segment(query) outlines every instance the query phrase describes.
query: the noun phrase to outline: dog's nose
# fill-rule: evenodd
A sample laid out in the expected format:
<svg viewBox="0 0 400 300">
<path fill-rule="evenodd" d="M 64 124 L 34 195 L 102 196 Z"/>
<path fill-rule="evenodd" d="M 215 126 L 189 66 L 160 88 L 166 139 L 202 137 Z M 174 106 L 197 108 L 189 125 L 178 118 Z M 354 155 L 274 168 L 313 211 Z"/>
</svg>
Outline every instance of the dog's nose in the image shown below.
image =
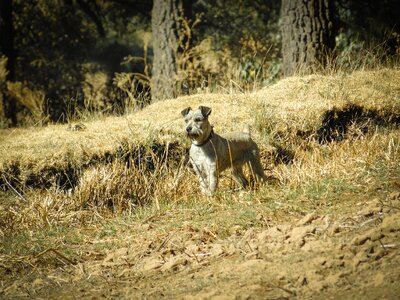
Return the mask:
<svg viewBox="0 0 400 300">
<path fill-rule="evenodd" d="M 189 134 L 191 132 L 192 128 L 193 127 L 189 126 L 187 128 L 186 126 L 186 130 Z"/>
</svg>

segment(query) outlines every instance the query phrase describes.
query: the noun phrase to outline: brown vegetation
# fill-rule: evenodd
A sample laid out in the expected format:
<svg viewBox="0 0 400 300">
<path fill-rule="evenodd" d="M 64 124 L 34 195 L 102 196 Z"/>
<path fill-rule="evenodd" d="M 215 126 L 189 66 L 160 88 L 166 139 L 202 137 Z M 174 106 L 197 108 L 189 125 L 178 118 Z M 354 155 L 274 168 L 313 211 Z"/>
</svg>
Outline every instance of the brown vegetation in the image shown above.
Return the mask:
<svg viewBox="0 0 400 300">
<path fill-rule="evenodd" d="M 200 94 L 155 103 L 139 111 L 119 117 L 85 118 L 79 123 L 0 131 L 0 240 L 0 272 L 2 280 L 0 295 L 8 297 L 27 295 L 32 297 L 93 296 L 104 294 L 113 297 L 182 298 L 186 295 L 205 298 L 221 295 L 221 288 L 234 297 L 290 297 L 329 296 L 347 292 L 357 295 L 362 290 L 374 289 L 377 295 L 395 296 L 398 275 L 398 231 L 400 149 L 399 118 L 400 72 L 396 69 L 381 69 L 374 71 L 361 71 L 346 75 L 291 77 L 254 93 Z M 261 147 L 263 165 L 271 181 L 257 190 L 235 191 L 229 172 L 224 175 L 219 193 L 212 200 L 200 194 L 194 174 L 186 166 L 185 155 L 188 144 L 182 130 L 181 109 L 200 104 L 213 107 L 212 121 L 216 131 L 224 133 L 250 123 L 254 138 Z"/>
</svg>

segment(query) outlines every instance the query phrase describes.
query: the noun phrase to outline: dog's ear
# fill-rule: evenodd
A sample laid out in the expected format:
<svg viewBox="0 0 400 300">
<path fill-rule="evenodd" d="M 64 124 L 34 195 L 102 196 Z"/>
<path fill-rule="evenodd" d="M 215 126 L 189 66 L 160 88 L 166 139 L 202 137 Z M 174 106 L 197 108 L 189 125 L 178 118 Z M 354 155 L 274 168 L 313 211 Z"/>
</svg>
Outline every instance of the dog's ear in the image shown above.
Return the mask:
<svg viewBox="0 0 400 300">
<path fill-rule="evenodd" d="M 202 114 L 204 117 L 205 118 L 206 118 L 211 114 L 212 110 L 211 108 L 204 106 L 199 106 L 199 110 L 200 109 Z"/>
<path fill-rule="evenodd" d="M 192 107 L 189 107 L 185 108 L 185 109 L 181 111 L 181 114 L 184 118 L 189 112 L 189 111 L 193 110 L 190 108 Z"/>
</svg>

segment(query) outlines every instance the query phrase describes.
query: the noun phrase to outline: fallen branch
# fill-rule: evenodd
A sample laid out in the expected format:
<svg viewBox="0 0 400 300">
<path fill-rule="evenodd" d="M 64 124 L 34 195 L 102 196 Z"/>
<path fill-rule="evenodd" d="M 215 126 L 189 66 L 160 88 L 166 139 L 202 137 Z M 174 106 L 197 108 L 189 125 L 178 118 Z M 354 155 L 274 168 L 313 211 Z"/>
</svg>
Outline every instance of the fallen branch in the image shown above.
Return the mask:
<svg viewBox="0 0 400 300">
<path fill-rule="evenodd" d="M 76 262 L 68 258 L 57 250 L 58 249 L 51 248 L 49 248 L 47 249 L 36 255 L 35 254 L 35 258 L 38 258 L 42 256 L 48 252 L 52 252 L 56 254 L 58 256 L 66 261 L 71 264 L 76 264 Z"/>
<path fill-rule="evenodd" d="M 285 292 L 290 294 L 294 296 L 295 296 L 298 294 L 294 291 L 292 291 L 283 287 L 282 287 L 271 282 L 269 284 L 273 287 L 280 289 Z"/>
<path fill-rule="evenodd" d="M 3 174 L 2 178 L 3 176 L 3 179 L 8 187 L 21 199 L 26 202 L 28 201 L 12 186 Z"/>
</svg>

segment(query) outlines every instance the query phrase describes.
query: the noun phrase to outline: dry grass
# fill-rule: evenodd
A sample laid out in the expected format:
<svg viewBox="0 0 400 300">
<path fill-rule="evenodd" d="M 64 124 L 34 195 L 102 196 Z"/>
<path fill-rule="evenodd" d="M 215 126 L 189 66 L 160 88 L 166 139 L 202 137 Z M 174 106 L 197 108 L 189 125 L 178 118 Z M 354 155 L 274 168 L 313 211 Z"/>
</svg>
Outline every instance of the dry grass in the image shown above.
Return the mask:
<svg viewBox="0 0 400 300">
<path fill-rule="evenodd" d="M 6 67 L 7 59 L 5 56 L 0 56 L 0 87 L 3 91 L 6 81 L 6 77 L 8 72 Z M 0 94 L 0 128 L 2 128 L 6 127 L 5 121 L 3 119 L 4 112 L 3 103 L 3 96 L 1 92 Z"/>
<path fill-rule="evenodd" d="M 294 77 L 283 80 L 272 86 L 255 93 L 237 94 L 201 94 L 184 97 L 153 104 L 138 112 L 122 117 L 107 117 L 85 123 L 87 130 L 76 132 L 67 131 L 67 125 L 53 125 L 41 128 L 2 130 L 0 134 L 1 143 L 0 154 L 3 164 L 26 158 L 33 163 L 41 160 L 45 161 L 54 156 L 61 157 L 72 151 L 76 157 L 83 156 L 84 151 L 87 155 L 99 154 L 115 149 L 121 141 L 126 139 L 141 144 L 151 139 L 163 141 L 181 141 L 183 137 L 180 111 L 187 106 L 208 105 L 213 108 L 212 121 L 220 132 L 228 131 L 234 129 L 236 123 L 242 124 L 249 123 L 253 126 L 260 126 L 255 123 L 260 121 L 254 109 L 258 109 L 260 105 L 265 108 L 263 112 L 274 116 L 280 123 L 276 125 L 295 127 L 304 126 L 308 123 L 320 123 L 321 114 L 325 111 L 334 107 L 341 107 L 350 102 L 362 105 L 367 108 L 374 108 L 379 109 L 386 108 L 390 110 L 398 109 L 400 89 L 400 70 L 387 70 L 359 72 L 346 76 L 320 76 L 314 75 L 303 77 Z M 264 124 L 270 121 L 262 116 Z"/>
<path fill-rule="evenodd" d="M 20 82 L 7 82 L 7 87 L 8 93 L 22 105 L 28 109 L 32 116 L 34 123 L 38 124 L 42 124 L 46 123 L 46 119 L 47 119 L 45 111 L 45 93 L 40 90 L 32 90 Z"/>
<path fill-rule="evenodd" d="M 113 285 L 106 284 L 107 290 L 121 290 L 119 284 L 125 282 L 130 286 L 146 280 L 163 282 L 165 287 L 180 274 L 187 280 L 187 273 L 162 274 L 157 268 L 157 277 L 131 277 L 139 263 L 151 258 L 158 260 L 174 257 L 176 252 L 194 258 L 187 250 L 187 242 L 204 246 L 205 254 L 212 250 L 214 242 L 250 241 L 239 250 L 243 256 L 254 262 L 252 238 L 254 232 L 288 222 L 293 225 L 300 217 L 313 212 L 327 224 L 354 225 L 352 217 L 345 212 L 359 210 L 373 198 L 384 206 L 396 205 L 387 200 L 397 198 L 400 185 L 400 109 L 399 70 L 385 69 L 380 71 L 358 72 L 344 76 L 314 76 L 288 78 L 255 93 L 202 94 L 154 103 L 140 111 L 120 117 L 81 120 L 82 123 L 0 131 L 0 276 L 3 280 L 0 295 L 14 296 L 25 290 L 21 284 L 34 288 L 51 277 L 57 295 L 70 284 L 73 290 L 84 290 L 91 294 L 107 278 Z M 200 104 L 213 107 L 211 119 L 216 131 L 223 133 L 250 123 L 253 134 L 261 149 L 262 161 L 270 180 L 257 190 L 235 191 L 228 171 L 222 177 L 220 187 L 215 197 L 209 199 L 200 193 L 197 179 L 186 165 L 185 154 L 189 144 L 182 132 L 181 110 L 187 106 L 195 107 Z M 214 259 L 203 266 L 196 257 L 195 272 L 212 268 Z M 222 258 L 228 269 L 238 263 L 233 256 Z M 123 254 L 127 248 L 134 249 L 128 261 Z M 309 252 L 302 251 L 290 257 L 298 259 Z M 380 213 L 371 220 L 379 223 L 382 217 Z M 282 261 L 280 257 L 275 262 L 280 271 Z M 314 260 L 306 260 L 304 264 L 314 265 Z M 352 268 L 350 255 L 346 267 Z M 322 256 L 317 247 L 316 259 Z M 41 289 L 46 295 L 49 285 Z M 215 283 L 220 291 L 218 278 Z"/>
<path fill-rule="evenodd" d="M 0 173 L 1 229 L 3 233 L 37 227 L 48 227 L 93 221 L 112 216 L 140 211 L 140 207 L 150 207 L 151 211 L 161 211 L 172 204 L 199 209 L 210 204 L 223 214 L 227 203 L 245 206 L 249 203 L 263 203 L 263 210 L 273 210 L 277 213 L 301 214 L 308 209 L 328 209 L 345 193 L 360 194 L 382 192 L 388 193 L 399 185 L 400 153 L 399 115 L 400 99 L 400 71 L 396 69 L 356 72 L 351 75 L 291 77 L 255 93 L 199 94 L 155 103 L 137 112 L 120 117 L 105 117 L 85 122 L 83 130 L 71 131 L 67 125 L 51 125 L 39 128 L 0 130 Z M 194 175 L 186 168 L 184 157 L 188 143 L 182 132 L 181 110 L 188 106 L 196 107 L 201 104 L 213 107 L 211 121 L 219 133 L 235 130 L 247 124 L 252 125 L 254 137 L 261 147 L 263 163 L 272 182 L 259 190 L 246 193 L 231 193 L 229 173 L 223 178 L 220 192 L 214 200 L 200 196 Z M 340 127 L 332 127 L 331 133 L 341 137 L 329 143 L 319 138 L 324 119 L 331 110 L 336 117 L 350 104 L 361 106 L 366 115 L 349 117 Z M 17 199 L 9 185 L 20 191 L 23 199 Z M 229 216 L 236 219 L 238 211 Z M 237 221 L 220 220 L 231 224 Z"/>
<path fill-rule="evenodd" d="M 202 104 L 209 105 L 215 109 L 215 121 L 219 126 L 232 128 L 231 119 L 223 120 L 217 117 L 232 111 L 236 120 L 250 119 L 250 108 L 241 106 L 247 97 L 230 95 L 209 95 L 198 95 L 171 100 L 151 105 L 139 112 L 122 117 L 108 117 L 103 119 L 90 121 L 85 123 L 86 130 L 80 131 L 69 131 L 67 125 L 52 125 L 41 128 L 17 129 L 1 131 L 0 136 L 1 142 L 0 155 L 3 165 L 18 161 L 22 165 L 29 164 L 33 166 L 52 165 L 69 156 L 73 155 L 73 160 L 78 161 L 96 155 L 100 156 L 115 152 L 124 140 L 136 144 L 147 144 L 152 141 L 167 142 L 182 141 L 184 137 L 181 132 L 182 124 L 180 112 L 183 108 L 190 105 L 194 106 Z"/>
<path fill-rule="evenodd" d="M 82 89 L 84 94 L 84 107 L 89 110 L 101 111 L 107 109 L 107 105 L 106 101 L 107 97 L 106 92 L 106 86 L 109 79 L 106 73 L 101 71 L 95 72 L 87 72 L 85 75 L 85 79 L 82 85 Z"/>
</svg>

